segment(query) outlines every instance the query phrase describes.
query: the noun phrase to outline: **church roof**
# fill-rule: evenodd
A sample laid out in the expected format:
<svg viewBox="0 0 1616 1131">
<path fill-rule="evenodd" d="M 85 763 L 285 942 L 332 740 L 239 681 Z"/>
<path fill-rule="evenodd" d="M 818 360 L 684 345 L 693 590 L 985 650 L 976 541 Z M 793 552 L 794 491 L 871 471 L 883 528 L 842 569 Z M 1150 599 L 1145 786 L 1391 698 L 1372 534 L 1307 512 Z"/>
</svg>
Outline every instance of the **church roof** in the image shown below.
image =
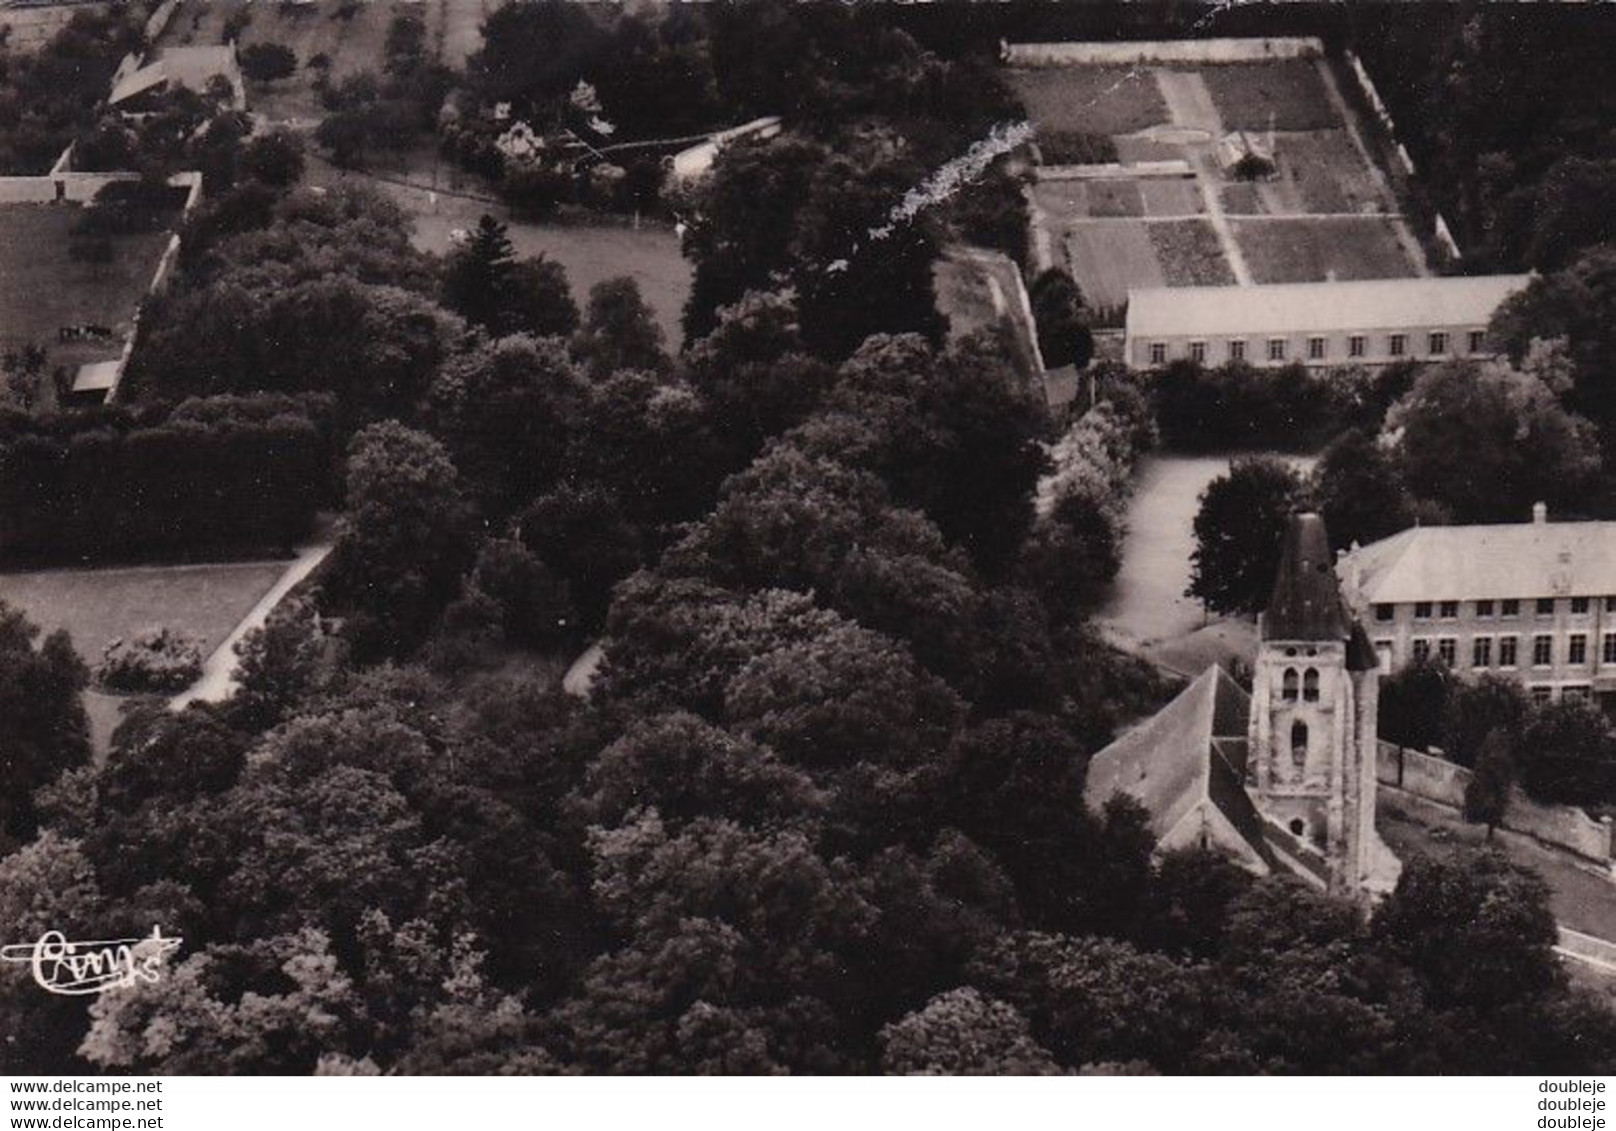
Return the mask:
<svg viewBox="0 0 1616 1131">
<path fill-rule="evenodd" d="M 1149 829 L 1159 838 L 1165 837 L 1193 807 L 1202 802 L 1214 804 L 1258 856 L 1269 858 L 1260 817 L 1242 786 L 1242 767 L 1231 763 L 1243 757 L 1250 703 L 1248 696 L 1221 667 L 1213 665 L 1157 713 L 1095 755 L 1088 766 L 1084 797 L 1091 808 L 1099 809 L 1116 793 L 1125 793 L 1141 803 L 1150 813 Z"/>
<path fill-rule="evenodd" d="M 1292 516 L 1286 532 L 1274 588 L 1262 624 L 1262 637 L 1266 640 L 1310 640 L 1345 642 L 1352 633 L 1353 619 L 1345 606 L 1333 568 L 1333 560 L 1323 519 L 1319 514 L 1309 513 Z"/>
</svg>

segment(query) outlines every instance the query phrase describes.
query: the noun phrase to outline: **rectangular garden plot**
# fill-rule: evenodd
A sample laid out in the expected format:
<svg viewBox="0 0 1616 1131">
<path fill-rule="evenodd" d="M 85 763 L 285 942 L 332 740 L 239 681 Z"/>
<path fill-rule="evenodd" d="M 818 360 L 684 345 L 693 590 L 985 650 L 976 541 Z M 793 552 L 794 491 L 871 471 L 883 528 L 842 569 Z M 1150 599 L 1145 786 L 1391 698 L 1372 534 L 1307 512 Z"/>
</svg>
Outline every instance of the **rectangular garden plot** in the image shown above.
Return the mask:
<svg viewBox="0 0 1616 1131">
<path fill-rule="evenodd" d="M 1255 63 L 1206 65 L 1199 72 L 1206 85 L 1225 129 L 1298 131 L 1330 129 L 1343 123 L 1328 95 L 1315 61 L 1295 59 Z"/>
<path fill-rule="evenodd" d="M 1398 240 L 1391 222 L 1383 218 L 1313 218 L 1231 221 L 1235 237 L 1256 283 L 1320 282 L 1332 279 L 1342 280 L 1411 277 L 1418 273 Z"/>
<path fill-rule="evenodd" d="M 1072 225 L 1067 234 L 1066 243 L 1071 273 L 1102 324 L 1119 323 L 1130 287 L 1163 286 L 1164 276 L 1146 226 L 1143 222 L 1105 222 Z"/>
<path fill-rule="evenodd" d="M 1148 225 L 1149 237 L 1167 286 L 1183 286 L 1231 285 L 1237 282 L 1224 255 L 1216 233 L 1209 223 L 1197 220 L 1156 221 Z"/>
<path fill-rule="evenodd" d="M 1167 110 L 1151 71 L 1120 67 L 1063 66 L 1009 71 L 1007 77 L 1026 107 L 1032 121 L 1037 127 L 1112 135 L 1133 133 L 1168 121 Z"/>
</svg>

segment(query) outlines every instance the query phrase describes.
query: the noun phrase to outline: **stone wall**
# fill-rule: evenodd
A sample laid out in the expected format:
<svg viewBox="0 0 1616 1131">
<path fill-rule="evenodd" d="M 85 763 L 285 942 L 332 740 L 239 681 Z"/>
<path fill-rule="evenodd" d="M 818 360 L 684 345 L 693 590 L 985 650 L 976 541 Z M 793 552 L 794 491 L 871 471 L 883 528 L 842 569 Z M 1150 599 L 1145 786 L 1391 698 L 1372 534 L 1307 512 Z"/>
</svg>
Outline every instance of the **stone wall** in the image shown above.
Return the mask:
<svg viewBox="0 0 1616 1131">
<path fill-rule="evenodd" d="M 1501 826 L 1600 863 L 1607 863 L 1612 857 L 1612 824 L 1607 820 L 1595 820 L 1576 807 L 1543 804 L 1532 800 L 1516 787 Z M 1436 756 L 1380 742 L 1377 760 L 1377 779 L 1381 784 L 1398 788 L 1423 799 L 1457 809 L 1463 808 L 1465 789 L 1472 776 L 1469 770 Z"/>
<path fill-rule="evenodd" d="M 1155 64 L 1217 64 L 1317 57 L 1323 53 L 1322 41 L 1312 37 L 1279 37 L 1275 38 L 1215 38 L 1160 41 L 1034 43 L 1010 44 L 1005 47 L 1005 61 L 1013 66 L 1120 65 Z"/>
</svg>

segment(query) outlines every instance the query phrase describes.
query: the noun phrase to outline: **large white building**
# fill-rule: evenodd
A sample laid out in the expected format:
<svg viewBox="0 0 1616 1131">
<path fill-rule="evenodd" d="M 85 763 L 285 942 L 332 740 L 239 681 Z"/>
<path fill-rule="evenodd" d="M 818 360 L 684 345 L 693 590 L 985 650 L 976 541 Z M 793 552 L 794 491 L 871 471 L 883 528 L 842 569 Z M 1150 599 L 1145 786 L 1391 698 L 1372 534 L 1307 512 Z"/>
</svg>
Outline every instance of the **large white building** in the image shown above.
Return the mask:
<svg viewBox="0 0 1616 1131">
<path fill-rule="evenodd" d="M 1616 522 L 1551 522 L 1540 503 L 1529 523 L 1416 527 L 1342 555 L 1336 566 L 1344 594 L 1361 618 L 1385 671 L 1397 670 L 1417 658 L 1437 659 L 1464 676 L 1499 673 L 1522 681 L 1537 700 L 1596 696 L 1606 706 L 1616 706 Z"/>
<path fill-rule="evenodd" d="M 1502 301 L 1526 286 L 1531 275 L 1437 277 L 1242 286 L 1136 288 L 1130 291 L 1126 319 L 1125 359 L 1132 368 L 1155 368 L 1176 360 L 1191 360 L 1211 367 L 1239 360 L 1258 367 L 1277 367 L 1296 362 L 1319 367 L 1345 365 L 1380 366 L 1407 360 L 1431 361 L 1490 354 L 1484 332 Z"/>
</svg>

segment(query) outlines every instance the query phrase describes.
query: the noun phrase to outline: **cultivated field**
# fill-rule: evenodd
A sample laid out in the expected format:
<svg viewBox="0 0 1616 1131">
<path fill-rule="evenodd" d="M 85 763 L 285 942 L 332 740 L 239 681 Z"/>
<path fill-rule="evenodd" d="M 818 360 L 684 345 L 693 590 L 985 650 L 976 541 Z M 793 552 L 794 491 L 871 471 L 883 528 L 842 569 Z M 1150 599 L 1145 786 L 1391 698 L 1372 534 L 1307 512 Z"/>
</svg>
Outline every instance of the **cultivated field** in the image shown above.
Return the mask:
<svg viewBox="0 0 1616 1131">
<path fill-rule="evenodd" d="M 1229 285 L 1236 282 L 1215 231 L 1209 223 L 1197 220 L 1156 221 L 1148 225 L 1150 239 L 1167 286 Z"/>
<path fill-rule="evenodd" d="M 1166 282 L 1146 225 L 1142 222 L 1109 222 L 1072 225 L 1066 232 L 1064 240 L 1070 271 L 1082 290 L 1090 307 L 1098 311 L 1119 313 L 1126 302 L 1129 287 L 1161 286 Z"/>
<path fill-rule="evenodd" d="M 1022 100 L 1035 127 L 1082 131 L 1110 135 L 1133 133 L 1169 121 L 1168 110 L 1152 73 L 1145 69 L 1095 66 L 1015 69 L 1008 72 L 1009 82 Z"/>
<path fill-rule="evenodd" d="M 0 207 L 0 349 L 13 349 L 31 342 L 48 350 L 48 365 L 72 368 L 87 362 L 117 357 L 169 239 L 167 231 L 112 238 L 113 261 L 103 264 L 82 263 L 71 258 L 69 232 L 83 210 L 71 204 L 13 204 Z M 58 331 L 64 326 L 101 325 L 114 332 L 108 341 L 60 343 Z"/>
<path fill-rule="evenodd" d="M 1194 180 L 1187 178 L 1149 178 L 1138 181 L 1147 217 L 1178 217 L 1204 213 L 1204 200 Z"/>
<path fill-rule="evenodd" d="M 1330 100 L 1316 64 L 1312 60 L 1296 59 L 1255 63 L 1208 65 L 1198 70 L 1225 129 L 1263 131 L 1271 128 L 1286 131 L 1322 130 L 1341 126 L 1340 118 Z"/>
<path fill-rule="evenodd" d="M 1381 218 L 1327 218 L 1236 220 L 1230 225 L 1256 283 L 1275 283 L 1408 277 L 1417 274 L 1389 219 Z"/>
</svg>

